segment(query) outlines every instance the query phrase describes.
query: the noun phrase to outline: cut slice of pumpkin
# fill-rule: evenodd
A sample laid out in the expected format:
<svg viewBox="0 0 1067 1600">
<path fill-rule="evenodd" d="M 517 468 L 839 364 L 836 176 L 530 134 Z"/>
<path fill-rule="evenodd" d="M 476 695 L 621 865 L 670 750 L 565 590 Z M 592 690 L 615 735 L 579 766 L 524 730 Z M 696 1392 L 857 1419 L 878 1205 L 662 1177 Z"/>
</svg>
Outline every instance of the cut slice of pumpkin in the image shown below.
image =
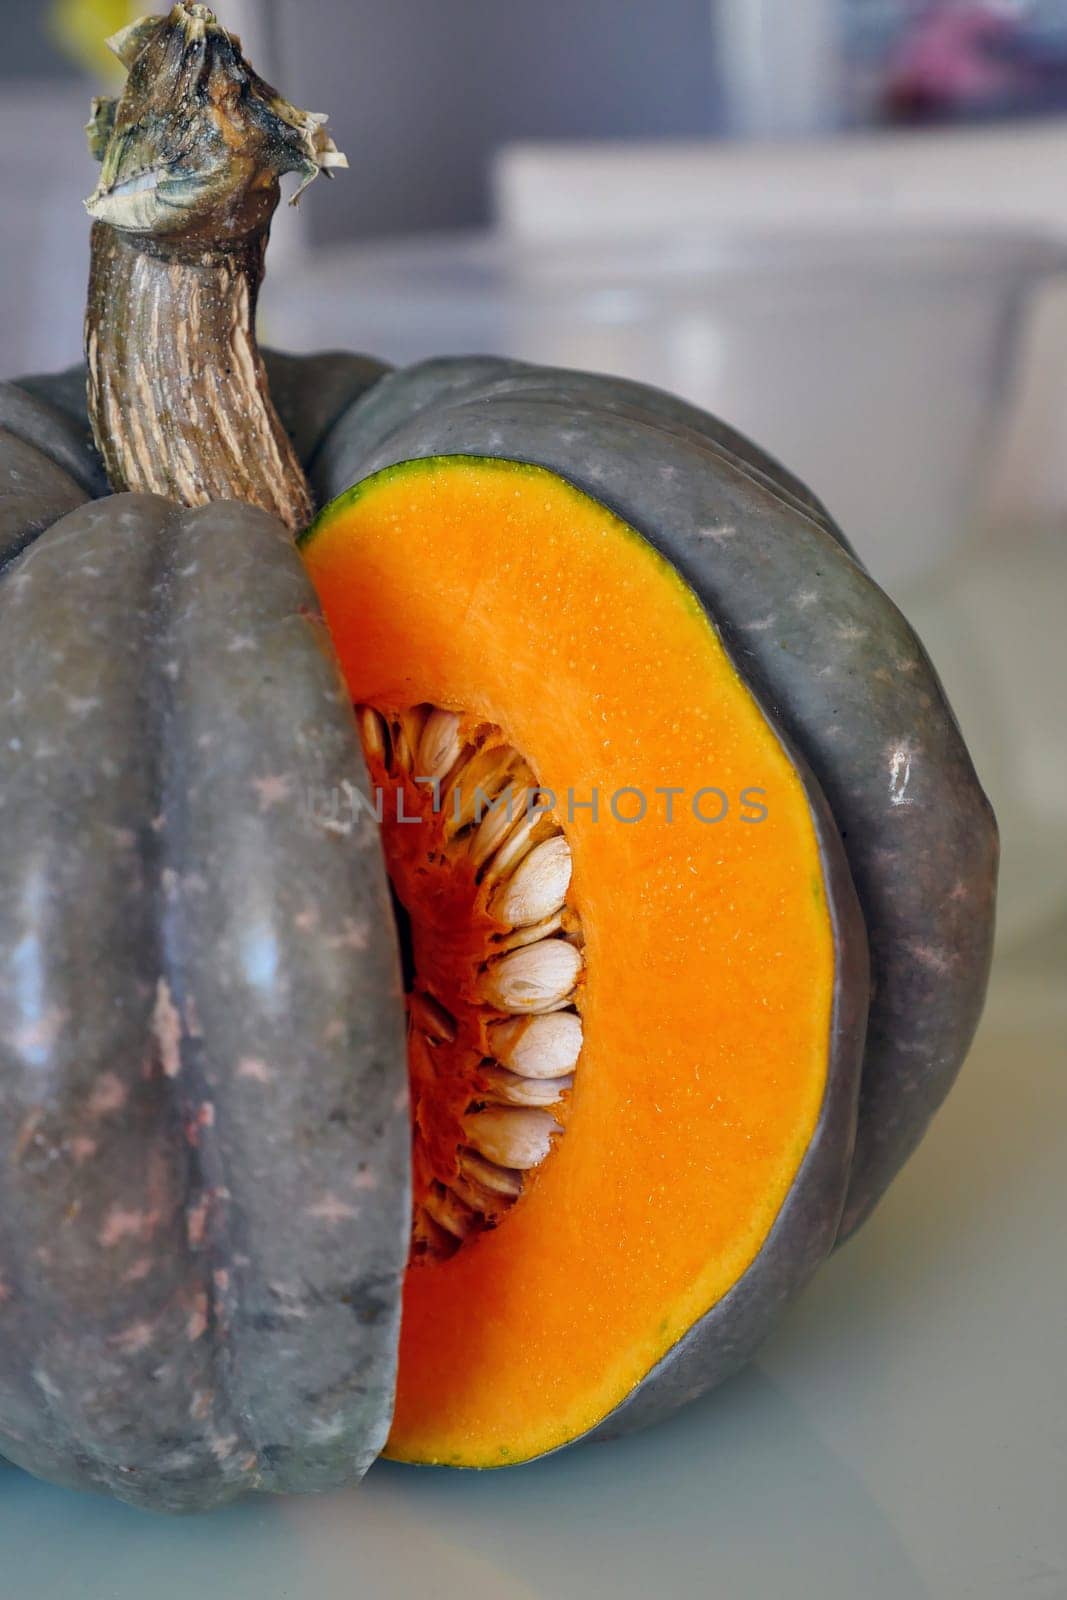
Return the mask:
<svg viewBox="0 0 1067 1600">
<path fill-rule="evenodd" d="M 367 479 L 323 512 L 303 546 L 361 721 L 408 964 L 415 1195 L 411 1258 L 405 1287 L 396 1414 L 387 1453 L 406 1460 L 484 1467 L 522 1461 L 576 1439 L 617 1410 L 703 1318 L 737 1304 L 827 1117 L 848 877 L 816 790 L 737 670 L 696 595 L 649 542 L 586 494 L 539 466 L 457 455 L 402 463 Z M 833 1182 L 847 1177 L 848 1117 L 837 1116 L 843 1150 Z M 835 1226 L 833 1192 L 821 1194 L 819 1212 Z M 854 1103 L 856 1070 L 850 1068 L 839 1092 Z"/>
</svg>

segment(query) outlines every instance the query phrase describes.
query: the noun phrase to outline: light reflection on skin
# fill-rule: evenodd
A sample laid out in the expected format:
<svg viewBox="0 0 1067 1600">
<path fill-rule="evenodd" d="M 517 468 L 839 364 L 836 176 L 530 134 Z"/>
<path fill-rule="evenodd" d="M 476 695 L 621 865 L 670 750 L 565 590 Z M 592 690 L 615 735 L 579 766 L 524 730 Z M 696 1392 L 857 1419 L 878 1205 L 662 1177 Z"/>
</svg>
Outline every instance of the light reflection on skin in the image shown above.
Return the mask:
<svg viewBox="0 0 1067 1600">
<path fill-rule="evenodd" d="M 264 874 L 263 865 L 269 857 L 269 846 L 261 828 L 251 828 L 243 840 L 232 869 L 227 896 L 229 904 L 228 929 L 236 954 L 240 980 L 259 995 L 277 998 L 280 992 L 281 960 L 277 926 L 280 909 L 272 889 L 269 874 Z"/>
<path fill-rule="evenodd" d="M 15 1021 L 10 1041 L 27 1066 L 37 1068 L 46 1066 L 50 1055 L 51 1014 L 47 1004 L 44 938 L 48 902 L 47 881 L 43 860 L 37 860 L 23 876 L 22 920 L 23 934 L 11 955 L 11 986 Z"/>
<path fill-rule="evenodd" d="M 252 927 L 242 935 L 240 952 L 243 975 L 247 983 L 252 987 L 264 990 L 270 990 L 275 982 L 278 970 L 278 948 L 273 928 L 267 924 Z"/>
</svg>

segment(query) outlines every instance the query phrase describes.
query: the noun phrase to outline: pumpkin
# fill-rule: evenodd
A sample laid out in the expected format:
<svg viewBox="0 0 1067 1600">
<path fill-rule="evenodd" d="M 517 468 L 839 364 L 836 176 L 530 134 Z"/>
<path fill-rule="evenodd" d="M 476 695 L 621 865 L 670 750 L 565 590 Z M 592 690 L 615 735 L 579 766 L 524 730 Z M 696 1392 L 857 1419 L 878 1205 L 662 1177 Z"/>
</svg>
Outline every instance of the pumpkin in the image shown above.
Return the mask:
<svg viewBox="0 0 1067 1600">
<path fill-rule="evenodd" d="M 311 1489 L 357 1477 L 382 1446 L 398 1459 L 494 1467 L 654 1421 L 740 1366 L 832 1248 L 869 1214 L 950 1087 L 978 1020 L 990 960 L 996 827 L 929 659 L 816 498 L 758 448 L 698 410 L 635 383 L 487 358 L 443 360 L 392 373 L 357 356 L 260 357 L 252 319 L 279 174 L 341 164 L 322 127 L 259 80 L 205 7 L 181 5 L 118 36 L 128 87 L 91 125 L 103 172 L 96 196 L 86 370 L 0 390 L 0 453 L 12 491 L 0 515 L 0 645 L 5 673 L 0 924 L 4 960 L 0 1236 L 0 1450 L 34 1471 L 165 1508 L 210 1504 L 248 1487 Z"/>
</svg>

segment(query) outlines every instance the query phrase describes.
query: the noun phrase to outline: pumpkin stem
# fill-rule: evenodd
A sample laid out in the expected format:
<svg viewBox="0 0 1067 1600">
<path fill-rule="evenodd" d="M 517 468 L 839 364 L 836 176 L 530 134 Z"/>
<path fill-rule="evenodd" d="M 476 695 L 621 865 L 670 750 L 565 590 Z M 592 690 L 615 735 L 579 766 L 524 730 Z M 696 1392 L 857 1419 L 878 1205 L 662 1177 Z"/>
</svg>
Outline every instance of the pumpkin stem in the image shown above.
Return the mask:
<svg viewBox="0 0 1067 1600">
<path fill-rule="evenodd" d="M 89 416 L 113 489 L 155 492 L 189 505 L 234 498 L 261 505 L 298 532 L 311 520 L 312 498 L 299 461 L 272 404 L 253 325 L 270 226 L 280 195 L 279 177 L 293 171 L 303 179 L 293 201 L 320 172 L 348 165 L 324 129 L 325 117 L 296 109 L 255 73 L 242 55 L 240 40 L 224 31 L 206 5 L 178 3 L 166 17 L 145 17 L 108 41 L 130 74 L 118 101 L 95 100 L 88 130 L 90 151 L 102 164 L 99 184 L 85 205 L 94 219 L 86 328 Z"/>
</svg>

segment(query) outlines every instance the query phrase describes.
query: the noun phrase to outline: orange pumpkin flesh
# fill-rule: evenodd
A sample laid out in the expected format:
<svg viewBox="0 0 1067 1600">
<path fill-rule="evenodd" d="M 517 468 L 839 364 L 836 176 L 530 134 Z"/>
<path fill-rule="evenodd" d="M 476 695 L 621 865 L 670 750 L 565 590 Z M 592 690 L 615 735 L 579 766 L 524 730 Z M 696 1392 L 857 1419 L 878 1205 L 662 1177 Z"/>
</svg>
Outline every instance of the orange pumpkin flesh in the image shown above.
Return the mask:
<svg viewBox="0 0 1067 1600">
<path fill-rule="evenodd" d="M 396 1458 L 484 1467 L 525 1460 L 581 1435 L 616 1406 L 675 1342 L 731 1288 L 760 1250 L 816 1129 L 827 1073 L 836 956 L 822 864 L 808 799 L 795 768 L 683 579 L 645 540 L 593 500 L 543 468 L 483 458 L 447 457 L 401 464 L 367 480 L 325 511 L 303 547 L 355 702 L 394 708 L 429 702 L 499 726 L 553 793 L 573 854 L 573 896 L 584 926 L 586 970 L 579 1002 L 585 1039 L 562 1135 L 497 1229 L 467 1241 L 450 1260 L 412 1263 L 405 1286 L 397 1406 L 388 1453 Z M 429 829 L 397 825 L 386 795 L 385 846 L 402 898 L 419 895 L 410 856 Z M 638 790 L 648 806 L 641 822 L 619 822 L 609 804 L 619 790 Z M 470 908 L 456 901 L 456 946 L 476 959 L 484 933 L 461 925 Z M 762 790 L 763 821 L 742 806 L 742 790 Z M 631 817 L 640 801 L 625 793 L 617 810 Z M 409 903 L 418 959 L 420 910 Z M 678 788 L 669 822 L 664 787 Z M 598 792 L 599 817 L 585 805 Z"/>
</svg>

